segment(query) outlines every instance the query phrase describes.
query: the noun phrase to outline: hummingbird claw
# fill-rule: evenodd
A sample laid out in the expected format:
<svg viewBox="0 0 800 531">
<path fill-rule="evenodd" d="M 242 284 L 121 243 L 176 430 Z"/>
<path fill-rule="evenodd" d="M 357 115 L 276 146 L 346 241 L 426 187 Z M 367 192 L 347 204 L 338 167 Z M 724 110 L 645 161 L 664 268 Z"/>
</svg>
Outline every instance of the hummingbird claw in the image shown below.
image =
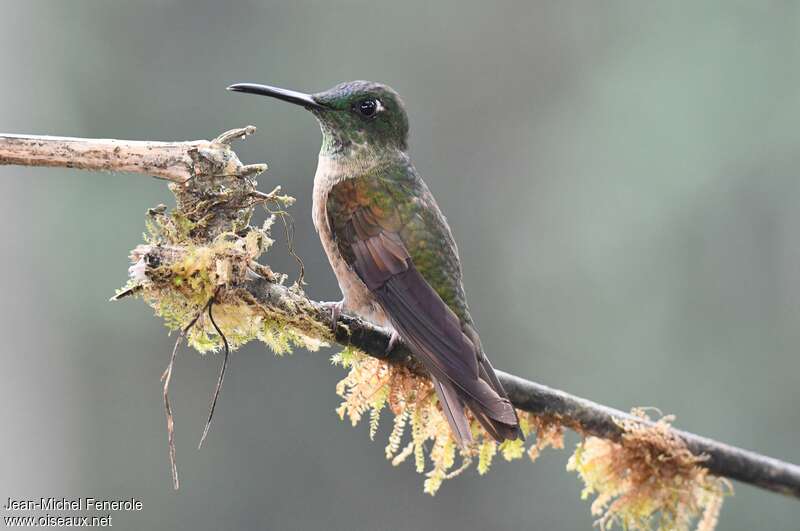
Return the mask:
<svg viewBox="0 0 800 531">
<path fill-rule="evenodd" d="M 396 346 L 401 342 L 401 338 L 399 334 L 392 328 L 389 341 L 386 348 L 384 352 L 384 357 L 389 357 Z"/>
<path fill-rule="evenodd" d="M 331 313 L 331 327 L 335 335 L 337 329 L 337 325 L 343 309 L 344 300 L 340 301 L 323 303 L 324 306 L 329 308 Z"/>
</svg>

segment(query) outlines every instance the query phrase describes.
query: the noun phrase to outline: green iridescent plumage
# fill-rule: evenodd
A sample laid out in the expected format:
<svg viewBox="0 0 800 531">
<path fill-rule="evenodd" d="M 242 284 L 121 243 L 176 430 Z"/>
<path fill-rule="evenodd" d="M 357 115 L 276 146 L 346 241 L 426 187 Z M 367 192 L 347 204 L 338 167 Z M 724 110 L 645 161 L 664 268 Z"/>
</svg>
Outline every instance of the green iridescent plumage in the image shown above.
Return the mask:
<svg viewBox="0 0 800 531">
<path fill-rule="evenodd" d="M 517 416 L 483 351 L 465 299 L 459 256 L 449 227 L 431 193 L 407 156 L 408 120 L 402 101 L 394 90 L 379 83 L 356 81 L 341 84 L 327 91 L 312 95 L 262 85 L 238 84 L 231 89 L 270 96 L 304 106 L 313 112 L 321 127 L 323 139 L 314 186 L 313 209 L 314 222 L 343 294 L 342 307 L 394 330 L 427 369 L 455 439 L 463 448 L 474 440 L 466 408 L 496 441 L 523 438 Z"/>
<path fill-rule="evenodd" d="M 451 233 L 428 188 L 409 163 L 399 163 L 380 165 L 361 175 L 344 181 L 333 187 L 328 196 L 327 209 L 334 235 L 341 232 L 353 209 L 367 205 L 379 220 L 387 224 L 394 224 L 416 268 L 452 311 L 466 323 L 472 324 L 462 283 L 462 274 L 455 243 Z M 348 262 L 352 262 L 352 251 L 345 245 L 339 245 L 340 250 Z"/>
</svg>

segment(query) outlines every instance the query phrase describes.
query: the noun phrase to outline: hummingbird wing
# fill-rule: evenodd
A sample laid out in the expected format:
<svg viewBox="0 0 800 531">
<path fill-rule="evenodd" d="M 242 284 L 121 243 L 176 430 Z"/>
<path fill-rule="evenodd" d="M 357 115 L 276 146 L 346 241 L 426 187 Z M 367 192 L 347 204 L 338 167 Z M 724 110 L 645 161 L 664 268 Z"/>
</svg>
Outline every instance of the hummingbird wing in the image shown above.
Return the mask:
<svg viewBox="0 0 800 531">
<path fill-rule="evenodd" d="M 372 293 L 398 333 L 431 374 L 445 415 L 458 442 L 463 446 L 471 441 L 471 434 L 464 410 L 465 404 L 492 436 L 499 440 L 520 436 L 516 414 L 483 351 L 470 317 L 461 281 L 461 268 L 456 247 L 448 226 L 431 193 L 409 164 L 400 168 L 389 167 L 379 168 L 368 174 L 338 183 L 329 192 L 326 205 L 329 223 L 342 257 Z"/>
</svg>

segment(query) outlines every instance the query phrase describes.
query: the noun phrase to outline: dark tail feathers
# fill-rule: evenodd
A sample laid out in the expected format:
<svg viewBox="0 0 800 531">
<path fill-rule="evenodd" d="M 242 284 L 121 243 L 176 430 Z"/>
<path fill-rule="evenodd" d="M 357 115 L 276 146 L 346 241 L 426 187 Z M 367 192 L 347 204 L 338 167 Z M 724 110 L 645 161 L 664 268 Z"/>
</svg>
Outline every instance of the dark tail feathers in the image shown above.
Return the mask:
<svg viewBox="0 0 800 531">
<path fill-rule="evenodd" d="M 457 443 L 464 448 L 472 442 L 472 437 L 465 411 L 465 406 L 469 408 L 473 415 L 494 440 L 500 442 L 507 440 L 524 439 L 515 410 L 498 380 L 491 365 L 485 357 L 481 360 L 479 377 L 495 392 L 496 398 L 487 403 L 486 401 L 479 402 L 473 399 L 451 382 L 443 382 L 434 378 L 434 385 L 444 414 L 447 419 Z"/>
</svg>

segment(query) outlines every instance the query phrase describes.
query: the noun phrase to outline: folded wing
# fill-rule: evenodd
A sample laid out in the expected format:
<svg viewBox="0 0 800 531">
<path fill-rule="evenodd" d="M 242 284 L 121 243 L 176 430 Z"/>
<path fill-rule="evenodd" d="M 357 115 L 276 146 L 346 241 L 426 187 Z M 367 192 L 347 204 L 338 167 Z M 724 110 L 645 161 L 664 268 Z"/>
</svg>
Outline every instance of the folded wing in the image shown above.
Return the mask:
<svg viewBox="0 0 800 531">
<path fill-rule="evenodd" d="M 455 314 L 417 268 L 412 255 L 403 238 L 403 216 L 384 202 L 378 204 L 362 194 L 355 194 L 356 202 L 351 194 L 347 214 L 332 225 L 342 255 L 358 276 L 373 294 L 396 330 L 412 351 L 431 373 L 442 408 L 455 437 L 462 446 L 471 442 L 471 435 L 464 409 L 466 405 L 492 436 L 499 440 L 518 437 L 519 431 L 516 414 L 481 349 L 477 334 Z M 339 197 L 339 204 L 334 206 L 342 214 L 342 205 Z"/>
</svg>

